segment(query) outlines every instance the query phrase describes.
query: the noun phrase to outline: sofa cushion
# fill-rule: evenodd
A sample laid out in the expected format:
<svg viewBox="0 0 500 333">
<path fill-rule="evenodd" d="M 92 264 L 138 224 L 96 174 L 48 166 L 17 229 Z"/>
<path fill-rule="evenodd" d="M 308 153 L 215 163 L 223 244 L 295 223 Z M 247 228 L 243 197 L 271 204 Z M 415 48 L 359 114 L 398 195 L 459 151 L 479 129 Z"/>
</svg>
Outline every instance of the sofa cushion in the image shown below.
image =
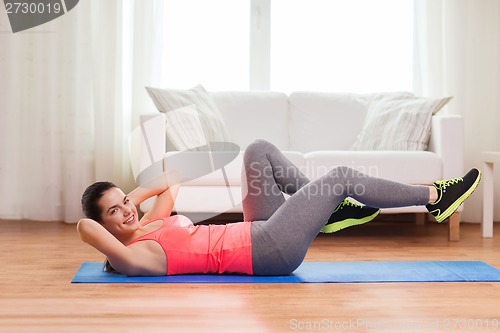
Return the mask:
<svg viewBox="0 0 500 333">
<path fill-rule="evenodd" d="M 241 186 L 233 186 L 229 187 L 223 186 L 181 186 L 175 202 L 175 211 L 186 216 L 186 212 L 193 212 L 197 213 L 212 212 L 217 213 L 208 217 L 213 217 L 220 213 L 229 212 L 242 212 L 241 201 L 242 201 Z M 195 220 L 194 222 L 199 222 Z"/>
<path fill-rule="evenodd" d="M 191 180 L 183 181 L 182 186 L 225 186 L 226 184 L 222 171 L 222 169 L 218 169 L 210 173 L 206 173 L 198 177 L 193 178 L 190 174 L 184 177 L 182 167 L 182 166 L 177 169 L 181 177 L 189 178 Z M 241 183 L 243 159 L 243 152 L 240 152 L 231 162 L 225 165 L 223 169 L 226 175 L 229 186 L 239 186 Z M 302 171 L 306 173 L 306 165 L 305 160 L 302 154 L 297 152 L 291 152 L 283 151 L 284 155 Z M 169 164 L 168 162 L 170 157 L 180 152 L 168 152 L 165 156 L 165 170 L 170 170 Z M 195 154 L 187 157 L 186 165 L 193 164 L 199 164 L 196 160 Z M 213 154 L 222 154 L 217 152 L 213 152 Z"/>
<path fill-rule="evenodd" d="M 419 97 L 407 92 L 400 92 L 402 93 L 382 94 L 371 102 L 368 113 L 364 122 L 362 129 L 351 148 L 353 150 L 426 150 L 431 130 L 431 119 L 434 114 L 450 101 L 451 97 L 441 98 L 431 98 Z"/>
<path fill-rule="evenodd" d="M 166 131 L 168 138 L 175 149 L 181 150 L 190 149 L 206 145 L 207 141 L 196 106 L 193 104 L 188 106 L 187 106 L 170 111 L 165 113 L 166 123 Z"/>
<path fill-rule="evenodd" d="M 442 179 L 442 160 L 437 154 L 426 151 L 320 151 L 304 154 L 307 165 L 307 174 L 312 180 L 323 175 L 329 170 L 337 166 L 346 166 L 354 168 L 369 175 L 411 184 L 431 184 L 437 180 Z"/>
<path fill-rule="evenodd" d="M 226 91 L 224 92 L 215 92 L 211 93 L 225 121 L 232 141 L 244 149 L 254 140 L 258 138 L 264 139 L 273 143 L 281 150 L 289 150 L 288 125 L 289 121 L 288 104 L 288 98 L 286 94 L 278 92 L 256 92 Z"/>
<path fill-rule="evenodd" d="M 226 125 L 218 110 L 217 106 L 208 92 L 200 85 L 189 90 L 169 89 L 162 89 L 147 87 L 145 88 L 159 111 L 166 113 L 182 108 L 182 112 L 178 112 L 181 116 L 182 120 L 191 122 L 190 129 L 196 129 L 201 125 L 206 142 L 229 142 L 230 138 L 227 131 Z M 200 133 L 188 133 L 185 131 L 186 127 L 178 126 L 180 124 L 174 124 L 174 126 L 167 126 L 167 150 L 183 150 L 193 148 L 185 145 L 186 142 L 199 141 Z M 166 120 L 175 121 L 180 119 L 174 116 Z M 193 104 L 196 112 L 191 112 Z M 191 140 L 194 136 L 195 140 Z"/>
<path fill-rule="evenodd" d="M 292 92 L 289 97 L 290 109 L 290 150 L 295 150 L 305 153 L 320 150 L 347 150 L 352 144 L 361 130 L 368 109 L 369 95 L 342 93 L 296 92 Z"/>
</svg>

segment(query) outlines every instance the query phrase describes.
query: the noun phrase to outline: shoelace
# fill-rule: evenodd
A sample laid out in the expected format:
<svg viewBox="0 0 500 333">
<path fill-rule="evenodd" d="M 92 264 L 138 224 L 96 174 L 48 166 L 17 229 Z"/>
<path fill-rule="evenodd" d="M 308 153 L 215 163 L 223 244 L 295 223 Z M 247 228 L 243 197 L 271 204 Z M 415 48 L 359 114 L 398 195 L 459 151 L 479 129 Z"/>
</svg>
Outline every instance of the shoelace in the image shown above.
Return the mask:
<svg viewBox="0 0 500 333">
<path fill-rule="evenodd" d="M 364 206 L 355 203 L 349 200 L 344 200 L 342 204 L 342 206 L 350 206 L 358 208 L 358 207 L 362 207 Z"/>
<path fill-rule="evenodd" d="M 439 186 L 441 188 L 445 188 L 448 186 L 452 186 L 450 185 L 456 184 L 464 180 L 460 177 L 458 178 L 447 180 L 436 181 L 435 184 Z"/>
</svg>

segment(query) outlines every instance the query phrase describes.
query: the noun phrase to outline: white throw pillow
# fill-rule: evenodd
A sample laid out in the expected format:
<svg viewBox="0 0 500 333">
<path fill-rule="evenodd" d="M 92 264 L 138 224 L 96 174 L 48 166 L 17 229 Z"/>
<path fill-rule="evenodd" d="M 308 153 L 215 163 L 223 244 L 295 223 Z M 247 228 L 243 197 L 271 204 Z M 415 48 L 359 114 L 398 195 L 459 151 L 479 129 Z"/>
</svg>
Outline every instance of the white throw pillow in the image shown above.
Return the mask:
<svg viewBox="0 0 500 333">
<path fill-rule="evenodd" d="M 168 134 L 170 141 L 177 150 L 191 149 L 205 145 L 207 143 L 198 112 L 194 104 L 165 113 L 166 119 L 166 132 Z"/>
<path fill-rule="evenodd" d="M 429 98 L 419 97 L 409 93 L 395 93 L 393 94 L 382 94 L 380 98 L 375 97 L 371 103 L 361 131 L 350 149 L 353 150 L 406 150 L 411 151 L 426 150 L 430 135 L 432 116 L 451 100 L 452 97 L 438 98 Z"/>
<path fill-rule="evenodd" d="M 225 123 L 211 95 L 200 85 L 189 90 L 167 89 L 163 89 L 148 87 L 146 89 L 158 110 L 165 113 L 167 117 L 167 148 L 171 145 L 177 150 L 183 150 L 193 148 L 188 143 L 197 142 L 201 138 L 199 131 L 200 127 L 195 123 L 199 122 L 206 140 L 205 144 L 211 142 L 230 142 L 230 140 Z M 178 111 L 176 115 L 168 115 L 174 110 Z M 188 123 L 184 125 L 179 124 L 186 120 Z M 198 118 L 193 111 L 193 109 L 198 114 Z M 194 141 L 193 142 L 193 138 L 198 138 Z"/>
</svg>

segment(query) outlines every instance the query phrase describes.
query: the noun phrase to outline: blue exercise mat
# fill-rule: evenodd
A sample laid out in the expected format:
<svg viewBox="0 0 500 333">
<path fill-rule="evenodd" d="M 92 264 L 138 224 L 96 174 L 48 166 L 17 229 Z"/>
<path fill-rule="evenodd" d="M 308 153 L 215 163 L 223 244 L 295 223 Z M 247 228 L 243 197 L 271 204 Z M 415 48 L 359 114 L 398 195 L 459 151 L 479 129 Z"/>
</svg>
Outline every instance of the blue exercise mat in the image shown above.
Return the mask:
<svg viewBox="0 0 500 333">
<path fill-rule="evenodd" d="M 72 283 L 209 283 L 329 283 L 367 283 L 390 282 L 500 282 L 500 270 L 493 267 L 481 261 L 408 261 L 404 262 L 304 262 L 293 274 L 285 276 L 258 276 L 236 275 L 186 275 L 164 276 L 130 277 L 119 274 L 103 272 L 103 264 L 92 262 L 83 263 L 77 272 Z"/>
</svg>

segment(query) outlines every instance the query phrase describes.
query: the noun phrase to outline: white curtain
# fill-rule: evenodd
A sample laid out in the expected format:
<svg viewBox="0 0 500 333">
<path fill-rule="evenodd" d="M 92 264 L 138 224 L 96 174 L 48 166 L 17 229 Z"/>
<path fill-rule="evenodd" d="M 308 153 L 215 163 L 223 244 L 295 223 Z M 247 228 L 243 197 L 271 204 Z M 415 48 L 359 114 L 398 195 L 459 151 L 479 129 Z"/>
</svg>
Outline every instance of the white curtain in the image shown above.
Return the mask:
<svg viewBox="0 0 500 333">
<path fill-rule="evenodd" d="M 464 170 L 474 167 L 482 168 L 481 151 L 500 151 L 500 0 L 415 0 L 415 56 L 414 87 L 416 93 L 427 96 L 454 96 L 446 112 L 463 115 L 465 130 L 465 152 Z M 479 222 L 482 218 L 482 189 L 481 185 L 474 195 L 467 201 L 462 220 L 468 222 Z M 496 204 L 495 220 L 500 220 L 500 205 Z M 496 191 L 497 204 L 500 193 Z"/>
<path fill-rule="evenodd" d="M 0 12 L 0 219 L 60 220 L 73 222 L 80 218 L 80 196 L 86 186 L 96 180 L 110 180 L 127 190 L 134 186 L 128 158 L 127 138 L 138 122 L 138 115 L 154 108 L 143 89 L 145 85 L 159 85 L 161 69 L 162 0 L 88 0 L 80 1 L 74 9 L 54 21 L 21 33 L 11 34 L 6 11 Z M 465 168 L 481 167 L 480 152 L 500 149 L 500 0 L 415 0 L 415 93 L 428 96 L 455 96 L 446 112 L 461 114 L 465 119 Z M 481 188 L 467 203 L 463 221 L 481 221 Z M 500 204 L 494 216 L 500 220 Z"/>
<path fill-rule="evenodd" d="M 80 197 L 86 186 L 97 180 L 110 180 L 127 190 L 134 186 L 130 166 L 127 141 L 129 135 L 138 122 L 139 115 L 152 107 L 143 86 L 159 82 L 159 48 L 162 29 L 154 26 L 160 23 L 161 1 L 108 0 L 104 1 L 80 1 L 75 8 L 58 19 L 33 29 L 12 34 L 5 11 L 0 11 L 0 159 L 0 218 L 76 222 L 81 216 Z"/>
</svg>

